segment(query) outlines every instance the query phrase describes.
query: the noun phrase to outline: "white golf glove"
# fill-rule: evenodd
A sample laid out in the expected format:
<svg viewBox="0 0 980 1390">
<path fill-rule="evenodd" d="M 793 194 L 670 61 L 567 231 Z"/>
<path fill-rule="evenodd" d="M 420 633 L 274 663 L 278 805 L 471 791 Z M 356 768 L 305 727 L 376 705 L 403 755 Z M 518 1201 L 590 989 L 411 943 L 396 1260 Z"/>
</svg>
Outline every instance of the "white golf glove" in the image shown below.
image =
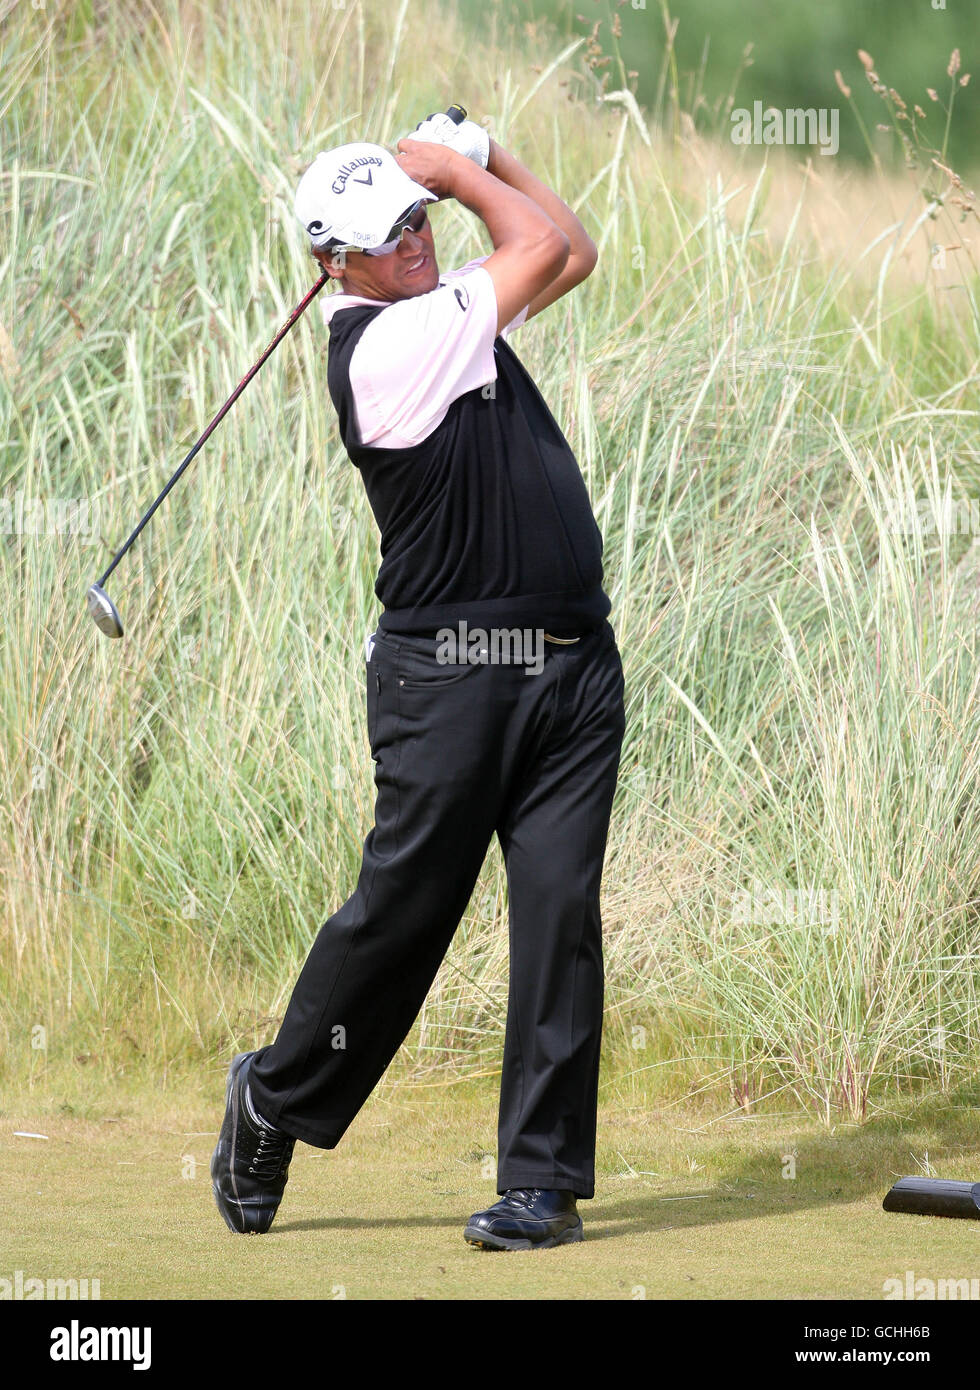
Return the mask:
<svg viewBox="0 0 980 1390">
<path fill-rule="evenodd" d="M 490 136 L 484 128 L 469 120 L 457 124 L 445 113 L 437 113 L 430 116 L 405 138 L 427 142 L 443 144 L 477 163 L 482 168 L 487 168 L 490 146 Z"/>
</svg>

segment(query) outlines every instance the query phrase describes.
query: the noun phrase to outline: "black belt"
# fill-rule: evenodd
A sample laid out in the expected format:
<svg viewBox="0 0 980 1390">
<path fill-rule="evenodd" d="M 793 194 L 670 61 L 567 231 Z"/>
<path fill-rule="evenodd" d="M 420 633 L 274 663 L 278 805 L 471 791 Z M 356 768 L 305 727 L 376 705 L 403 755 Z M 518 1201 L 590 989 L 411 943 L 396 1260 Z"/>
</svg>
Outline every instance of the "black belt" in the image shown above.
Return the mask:
<svg viewBox="0 0 980 1390">
<path fill-rule="evenodd" d="M 561 628 L 553 632 L 542 632 L 544 640 L 557 644 L 573 644 L 586 635 L 586 631 Z M 401 635 L 408 636 L 424 637 L 433 640 L 437 640 L 440 631 L 445 629 L 426 629 L 426 630 L 407 632 L 391 631 L 390 635 L 396 638 Z M 388 631 L 382 626 L 381 631 Z"/>
</svg>

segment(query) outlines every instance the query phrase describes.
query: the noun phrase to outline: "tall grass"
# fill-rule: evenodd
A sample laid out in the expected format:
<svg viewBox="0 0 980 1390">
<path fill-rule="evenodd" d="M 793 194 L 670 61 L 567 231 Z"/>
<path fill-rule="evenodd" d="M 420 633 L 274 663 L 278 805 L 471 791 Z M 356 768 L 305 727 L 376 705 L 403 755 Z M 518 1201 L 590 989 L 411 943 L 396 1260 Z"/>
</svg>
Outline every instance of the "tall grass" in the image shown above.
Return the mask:
<svg viewBox="0 0 980 1390">
<path fill-rule="evenodd" d="M 96 534 L 6 534 L 0 552 L 5 598 L 0 651 L 0 859 L 3 1076 L 49 1088 L 80 1066 L 116 1078 L 135 1065 L 162 1079 L 271 1036 L 317 927 L 353 890 L 374 793 L 363 716 L 363 636 L 376 620 L 377 534 L 357 475 L 343 454 L 325 387 L 325 332 L 314 308 L 248 389 L 112 580 L 127 639 L 106 643 L 84 614 L 84 590 L 310 282 L 315 270 L 291 210 L 291 188 L 317 149 L 350 137 L 393 142 L 428 111 L 459 98 L 575 205 L 601 247 L 597 273 L 513 340 L 576 448 L 606 541 L 606 575 L 628 681 L 628 729 L 606 868 L 607 1079 L 625 1087 L 658 1077 L 667 1096 L 699 1088 L 745 1109 L 772 1094 L 861 1119 L 903 1087 L 947 1088 L 975 1065 L 977 1029 L 975 573 L 970 532 L 950 523 L 977 492 L 977 321 L 969 294 L 942 296 L 898 255 L 933 235 L 911 206 L 872 247 L 843 225 L 835 246 L 810 234 L 821 209 L 896 195 L 890 183 L 801 185 L 788 167 L 727 171 L 708 147 L 652 134 L 628 99 L 597 101 L 555 55 L 481 48 L 419 6 L 171 4 L 12 8 L 3 23 L 0 305 L 1 498 L 85 499 L 97 515 Z M 440 1082 L 498 1067 L 507 992 L 506 885 L 496 847 L 398 1067 Z M 450 203 L 432 213 L 442 266 L 485 250 L 485 233 Z M 767 219 L 789 188 L 796 205 L 778 236 Z"/>
</svg>

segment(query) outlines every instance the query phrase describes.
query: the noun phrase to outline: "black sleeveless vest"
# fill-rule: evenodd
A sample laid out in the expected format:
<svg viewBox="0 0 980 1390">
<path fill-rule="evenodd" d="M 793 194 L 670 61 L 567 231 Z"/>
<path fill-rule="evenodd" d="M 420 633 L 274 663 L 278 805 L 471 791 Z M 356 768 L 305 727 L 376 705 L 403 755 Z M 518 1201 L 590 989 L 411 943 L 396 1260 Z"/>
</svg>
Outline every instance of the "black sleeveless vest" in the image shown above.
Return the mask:
<svg viewBox="0 0 980 1390">
<path fill-rule="evenodd" d="M 328 388 L 338 415 L 341 438 L 352 462 L 360 470 L 381 537 L 381 564 L 374 589 L 384 608 L 380 626 L 395 632 L 430 632 L 465 621 L 469 627 L 540 627 L 547 631 L 583 630 L 600 626 L 611 608 L 602 586 L 602 540 L 578 464 L 565 438 L 529 375 L 501 335 L 494 341 L 497 381 L 456 398 L 440 425 L 419 445 L 398 449 L 365 447 L 359 441 L 349 373 L 351 356 L 368 323 L 387 306 L 356 306 L 335 312 L 329 324 Z"/>
</svg>

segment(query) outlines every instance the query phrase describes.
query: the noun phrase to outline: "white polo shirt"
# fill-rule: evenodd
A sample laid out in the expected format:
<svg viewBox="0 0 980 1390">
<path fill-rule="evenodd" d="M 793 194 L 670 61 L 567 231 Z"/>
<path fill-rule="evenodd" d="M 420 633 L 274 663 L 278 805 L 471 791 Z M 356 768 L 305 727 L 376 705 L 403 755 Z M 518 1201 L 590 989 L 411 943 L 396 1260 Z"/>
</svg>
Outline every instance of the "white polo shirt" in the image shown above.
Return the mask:
<svg viewBox="0 0 980 1390">
<path fill-rule="evenodd" d="M 368 324 L 350 359 L 350 379 L 359 436 L 363 445 L 381 448 L 407 448 L 422 442 L 442 422 L 452 402 L 462 395 L 497 379 L 494 350 L 498 309 L 492 277 L 482 267 L 488 256 L 481 256 L 458 269 L 440 274 L 438 287 L 425 294 L 394 301 Z M 376 305 L 380 301 L 347 294 L 334 294 L 322 303 L 325 324 L 337 311 L 359 305 Z M 527 305 L 500 331 L 505 337 L 526 322 Z"/>
</svg>

